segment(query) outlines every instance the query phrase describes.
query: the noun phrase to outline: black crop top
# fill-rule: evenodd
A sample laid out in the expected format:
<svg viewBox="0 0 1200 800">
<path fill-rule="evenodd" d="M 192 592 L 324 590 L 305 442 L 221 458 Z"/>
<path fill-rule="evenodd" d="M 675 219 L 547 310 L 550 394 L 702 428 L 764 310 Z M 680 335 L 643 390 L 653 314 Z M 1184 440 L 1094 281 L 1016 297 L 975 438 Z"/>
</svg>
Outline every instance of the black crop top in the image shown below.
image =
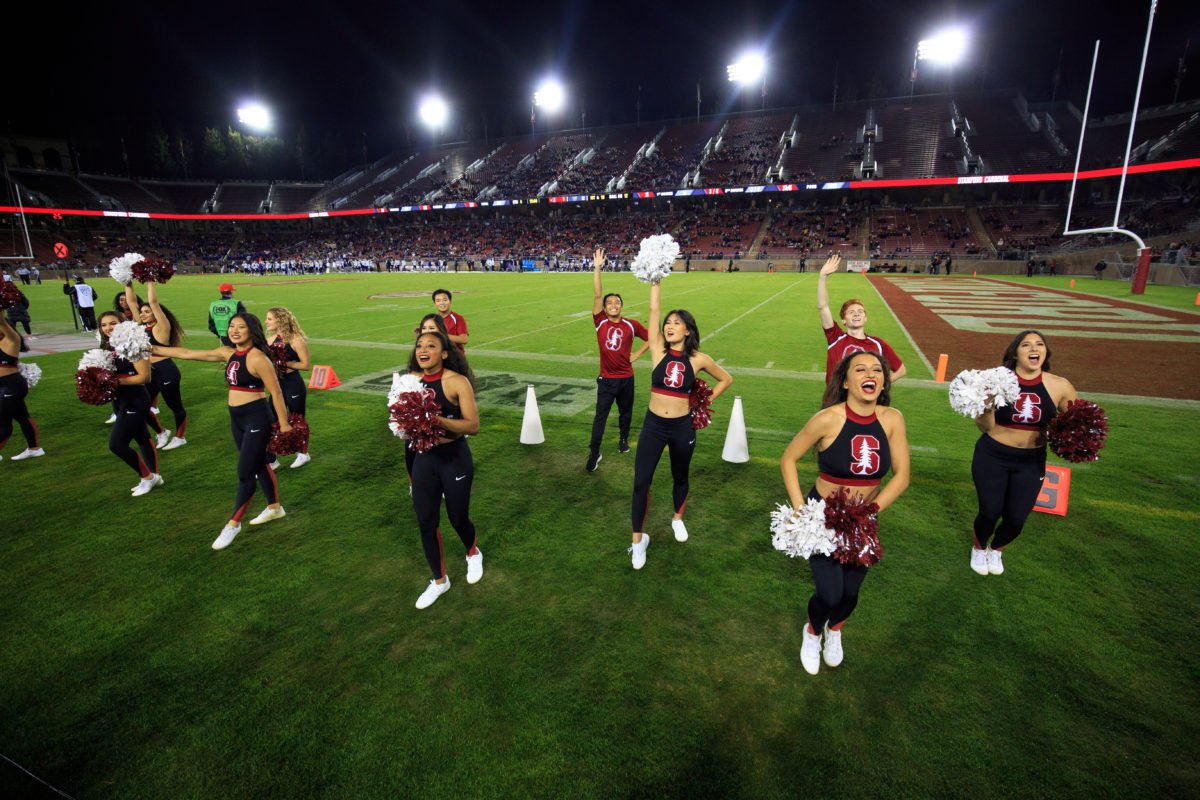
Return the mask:
<svg viewBox="0 0 1200 800">
<path fill-rule="evenodd" d="M 689 358 L 684 356 L 682 352 L 669 349 L 667 355 L 653 368 L 651 392 L 674 397 L 688 398 L 693 388 L 695 380 L 695 374 Z"/>
<path fill-rule="evenodd" d="M 264 385 L 261 379 L 251 374 L 246 363 L 248 355 L 252 348 L 242 351 L 234 351 L 227 361 L 225 373 L 226 380 L 231 390 L 242 391 L 264 391 Z"/>
<path fill-rule="evenodd" d="M 152 346 L 165 346 L 165 343 L 157 340 L 154 334 L 154 329 L 155 325 L 146 325 L 145 329 L 149 338 L 150 342 Z"/>
<path fill-rule="evenodd" d="M 891 467 L 889 443 L 883 427 L 874 413 L 868 417 L 858 416 L 848 406 L 845 410 L 846 421 L 838 435 L 829 447 L 818 453 L 818 466 L 821 478 L 831 483 L 849 486 L 877 486 Z"/>
<path fill-rule="evenodd" d="M 1057 411 L 1053 400 L 1039 375 L 1037 379 L 1027 380 L 1017 376 L 1020 387 L 1020 395 L 1012 404 L 995 409 L 994 420 L 997 425 L 1021 430 L 1040 431 L 1044 430 Z"/>
<path fill-rule="evenodd" d="M 2 350 L 0 350 L 0 367 L 18 367 L 19 355 L 9 355 Z"/>
<path fill-rule="evenodd" d="M 435 399 L 441 410 L 441 416 L 450 419 L 462 419 L 461 408 L 448 400 L 444 392 L 442 381 L 444 370 L 432 375 L 423 375 L 424 388 L 431 390 L 435 393 Z"/>
</svg>

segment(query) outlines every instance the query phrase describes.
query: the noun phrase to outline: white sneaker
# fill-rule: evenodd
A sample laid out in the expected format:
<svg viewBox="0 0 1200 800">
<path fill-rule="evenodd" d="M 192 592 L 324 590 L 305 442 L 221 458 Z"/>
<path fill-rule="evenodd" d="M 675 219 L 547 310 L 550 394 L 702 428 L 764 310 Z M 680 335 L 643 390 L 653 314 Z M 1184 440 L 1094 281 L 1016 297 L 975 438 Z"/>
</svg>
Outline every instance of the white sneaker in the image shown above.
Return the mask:
<svg viewBox="0 0 1200 800">
<path fill-rule="evenodd" d="M 475 584 L 482 578 L 483 572 L 483 560 L 481 551 L 476 546 L 476 552 L 474 556 L 469 555 L 466 557 L 467 567 L 467 582 L 470 584 Z"/>
<path fill-rule="evenodd" d="M 105 424 L 113 424 L 117 420 L 117 416 L 114 412 L 105 422 Z"/>
<path fill-rule="evenodd" d="M 683 520 L 672 520 L 672 528 L 674 533 L 674 537 L 677 542 L 686 542 L 688 539 L 688 532 Z"/>
<path fill-rule="evenodd" d="M 187 442 L 185 438 L 174 436 L 166 445 L 161 448 L 164 450 L 172 450 L 187 444 Z"/>
<path fill-rule="evenodd" d="M 1002 561 L 1001 551 L 997 550 L 987 549 L 987 572 L 993 575 L 999 575 L 1004 573 L 1004 567 Z"/>
<path fill-rule="evenodd" d="M 635 570 L 639 570 L 643 568 L 646 562 L 646 552 L 649 542 L 649 535 L 643 534 L 640 542 L 632 544 L 626 551 L 632 553 L 632 565 Z"/>
<path fill-rule="evenodd" d="M 224 548 L 230 545 L 241 529 L 241 524 L 237 525 L 228 525 L 224 526 L 219 537 L 212 543 L 212 549 L 219 550 Z"/>
<path fill-rule="evenodd" d="M 16 455 L 11 456 L 11 460 L 21 460 L 38 457 L 45 455 L 44 450 L 40 448 L 28 448 Z"/>
<path fill-rule="evenodd" d="M 306 453 L 298 453 L 296 459 L 290 466 L 292 468 L 298 468 L 310 462 L 312 457 Z"/>
<path fill-rule="evenodd" d="M 156 435 L 156 443 L 155 445 L 156 449 L 162 449 L 169 441 L 171 437 L 171 431 L 165 429 Z"/>
<path fill-rule="evenodd" d="M 278 460 L 275 461 L 269 462 L 267 466 L 273 471 L 277 468 Z"/>
<path fill-rule="evenodd" d="M 987 551 L 973 547 L 971 555 L 970 564 L 972 570 L 981 575 L 987 575 L 989 572 Z"/>
<path fill-rule="evenodd" d="M 818 674 L 821 657 L 821 635 L 809 633 L 809 626 L 806 621 L 803 632 L 803 640 L 801 652 L 801 663 L 806 672 L 812 675 Z"/>
<path fill-rule="evenodd" d="M 830 667 L 837 667 L 843 660 L 843 652 L 841 644 L 841 631 L 830 629 L 826 624 L 825 635 L 825 639 L 823 653 L 823 659 L 826 665 Z"/>
<path fill-rule="evenodd" d="M 450 586 L 450 581 L 447 575 L 444 583 L 439 584 L 435 580 L 431 580 L 428 586 L 416 601 L 415 606 L 418 609 L 424 609 L 430 606 L 443 594 L 449 590 Z"/>
<path fill-rule="evenodd" d="M 276 519 L 282 518 L 287 514 L 281 506 L 276 508 L 268 506 L 257 516 L 253 519 L 249 521 L 249 525 L 257 525 L 272 521 Z"/>
<path fill-rule="evenodd" d="M 162 485 L 164 481 L 160 474 L 155 473 L 149 478 L 142 479 L 137 486 L 131 490 L 134 497 L 144 495 L 150 492 L 156 486 Z"/>
<path fill-rule="evenodd" d="M 159 410 L 160 409 L 156 406 L 151 406 L 150 411 L 156 416 L 160 413 Z"/>
</svg>

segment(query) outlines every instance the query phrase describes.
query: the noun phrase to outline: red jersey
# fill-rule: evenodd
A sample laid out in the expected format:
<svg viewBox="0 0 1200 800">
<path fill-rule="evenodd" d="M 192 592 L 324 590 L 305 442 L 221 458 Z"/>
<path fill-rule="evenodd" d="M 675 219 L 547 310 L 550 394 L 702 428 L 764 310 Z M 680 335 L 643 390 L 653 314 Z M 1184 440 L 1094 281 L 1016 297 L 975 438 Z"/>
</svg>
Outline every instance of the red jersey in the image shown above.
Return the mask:
<svg viewBox="0 0 1200 800">
<path fill-rule="evenodd" d="M 826 383 L 829 381 L 837 364 L 848 354 L 859 352 L 874 352 L 884 357 L 893 372 L 902 366 L 902 362 L 891 347 L 883 340 L 875 337 L 867 336 L 863 339 L 857 339 L 844 332 L 836 321 L 830 328 L 825 328 L 824 332 L 829 343 L 827 350 Z"/>
<path fill-rule="evenodd" d="M 468 335 L 467 325 L 464 318 L 460 315 L 451 312 L 443 317 L 444 322 L 446 326 L 448 334 L 452 336 L 457 335 Z M 461 352 L 465 353 L 465 345 L 456 343 Z"/>
<path fill-rule="evenodd" d="M 624 318 L 618 318 L 617 322 L 610 321 L 604 312 L 593 314 L 601 358 L 600 377 L 611 378 L 626 378 L 634 376 L 630 359 L 634 336 L 648 342 L 648 331 L 641 323 Z"/>
</svg>

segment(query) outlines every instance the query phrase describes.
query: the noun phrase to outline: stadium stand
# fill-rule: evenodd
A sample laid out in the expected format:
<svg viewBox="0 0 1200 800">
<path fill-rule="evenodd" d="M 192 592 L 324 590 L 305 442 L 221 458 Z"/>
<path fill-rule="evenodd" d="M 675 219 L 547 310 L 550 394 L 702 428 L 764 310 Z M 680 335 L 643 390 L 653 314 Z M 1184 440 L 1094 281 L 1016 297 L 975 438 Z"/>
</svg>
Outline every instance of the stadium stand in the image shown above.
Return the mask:
<svg viewBox="0 0 1200 800">
<path fill-rule="evenodd" d="M 82 209 L 104 209 L 99 196 L 91 189 L 67 173 L 40 170 L 10 169 L 11 178 L 27 191 L 46 198 L 52 207 Z"/>
<path fill-rule="evenodd" d="M 797 128 L 782 161 L 782 181 L 798 183 L 850 180 L 854 177 L 853 168 L 861 157 L 861 151 L 856 141 L 857 130 L 865 124 L 865 108 L 856 106 L 833 111 L 825 110 L 808 110 L 798 113 Z"/>
<path fill-rule="evenodd" d="M 685 178 L 698 165 L 705 146 L 720 128 L 719 120 L 703 120 L 697 123 L 686 123 L 675 126 L 669 126 L 653 147 L 634 167 L 624 179 L 624 190 L 632 192 L 681 188 Z"/>
<path fill-rule="evenodd" d="M 215 195 L 214 212 L 224 214 L 254 214 L 264 212 L 262 207 L 266 200 L 270 189 L 269 184 L 257 183 L 225 182 L 219 186 Z"/>
<path fill-rule="evenodd" d="M 145 181 L 146 188 L 170 205 L 175 213 L 190 214 L 207 213 L 206 205 L 210 204 L 216 192 L 217 184 L 210 182 L 173 182 Z"/>
<path fill-rule="evenodd" d="M 861 249 L 863 216 L 865 209 L 856 205 L 826 206 L 815 203 L 802 208 L 775 211 L 756 252 L 759 258 L 805 258 L 811 254 L 825 256 L 836 252 L 845 257 L 860 255 Z"/>
<path fill-rule="evenodd" d="M 267 207 L 270 213 L 276 214 L 299 213 L 313 210 L 311 204 L 314 197 L 324 188 L 324 184 L 305 184 L 276 182 L 271 184 L 267 199 Z"/>
<path fill-rule="evenodd" d="M 80 175 L 79 180 L 99 195 L 114 199 L 119 207 L 126 210 L 156 212 L 175 212 L 174 208 L 170 202 L 157 196 L 139 182 L 117 177 L 93 175 Z"/>
</svg>

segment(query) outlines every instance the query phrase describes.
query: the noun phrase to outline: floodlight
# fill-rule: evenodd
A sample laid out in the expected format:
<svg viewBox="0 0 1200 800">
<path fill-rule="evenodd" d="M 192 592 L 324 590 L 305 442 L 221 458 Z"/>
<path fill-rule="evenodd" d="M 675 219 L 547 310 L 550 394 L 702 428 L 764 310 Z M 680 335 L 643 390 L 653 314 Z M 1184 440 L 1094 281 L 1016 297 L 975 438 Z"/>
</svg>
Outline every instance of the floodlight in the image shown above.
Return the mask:
<svg viewBox="0 0 1200 800">
<path fill-rule="evenodd" d="M 435 129 L 441 127 L 445 121 L 448 115 L 448 109 L 446 103 L 438 96 L 430 95 L 423 100 L 419 108 L 419 112 L 422 119 L 428 126 Z"/>
<path fill-rule="evenodd" d="M 745 55 L 735 63 L 727 66 L 728 81 L 750 84 L 758 82 L 764 75 L 766 65 L 764 56 L 760 53 L 751 53 Z"/>
<path fill-rule="evenodd" d="M 927 60 L 944 63 L 952 63 L 957 61 L 965 54 L 967 46 L 967 37 L 965 31 L 961 29 L 951 29 L 940 33 L 930 39 L 922 40 L 918 43 L 916 54 L 917 60 Z"/>
<path fill-rule="evenodd" d="M 271 115 L 269 110 L 264 106 L 258 103 L 250 103 L 239 108 L 237 112 L 239 122 L 252 128 L 259 130 L 267 130 L 271 125 Z"/>
<path fill-rule="evenodd" d="M 542 82 L 533 96 L 534 105 L 545 108 L 549 112 L 554 112 L 560 109 L 565 103 L 565 91 L 561 84 L 551 78 Z"/>
</svg>

